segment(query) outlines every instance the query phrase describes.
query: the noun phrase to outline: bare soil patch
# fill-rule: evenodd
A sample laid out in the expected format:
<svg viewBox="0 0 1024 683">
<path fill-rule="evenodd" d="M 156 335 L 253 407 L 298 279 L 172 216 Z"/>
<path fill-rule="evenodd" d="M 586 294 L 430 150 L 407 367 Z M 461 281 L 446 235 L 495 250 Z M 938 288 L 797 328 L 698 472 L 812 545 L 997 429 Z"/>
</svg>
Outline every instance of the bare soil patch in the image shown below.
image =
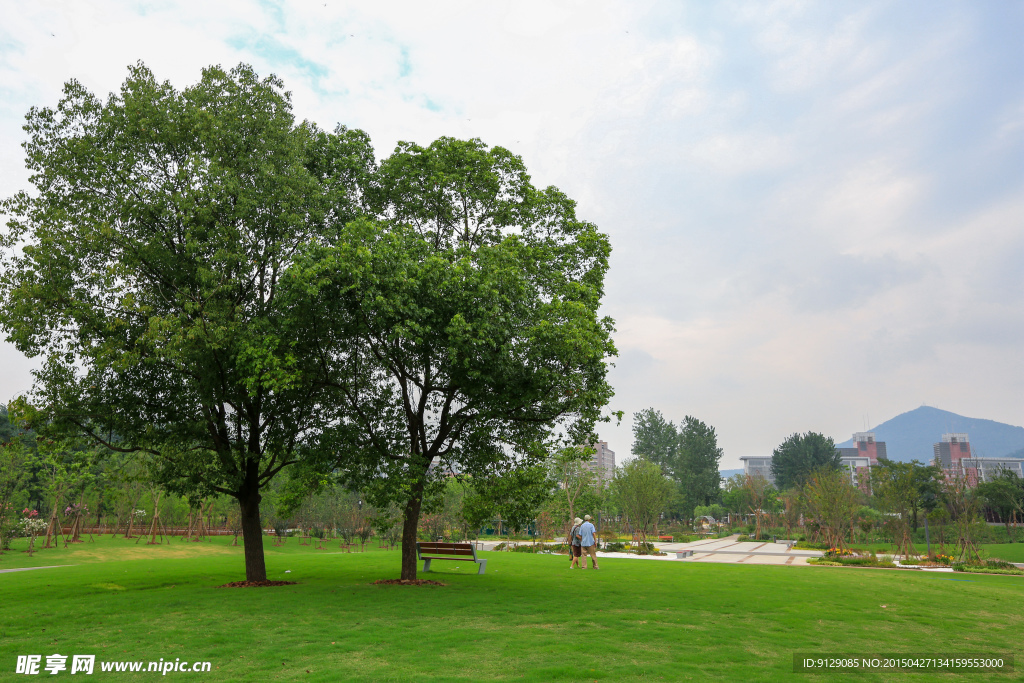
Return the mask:
<svg viewBox="0 0 1024 683">
<path fill-rule="evenodd" d="M 291 585 L 296 585 L 298 582 L 288 581 L 234 581 L 217 587 L 233 588 L 240 587 L 265 587 Z"/>
<path fill-rule="evenodd" d="M 427 585 L 446 586 L 447 584 L 431 580 L 407 580 L 395 579 L 387 580 L 381 579 L 373 582 L 374 585 L 414 585 L 418 586 L 423 585 Z"/>
</svg>

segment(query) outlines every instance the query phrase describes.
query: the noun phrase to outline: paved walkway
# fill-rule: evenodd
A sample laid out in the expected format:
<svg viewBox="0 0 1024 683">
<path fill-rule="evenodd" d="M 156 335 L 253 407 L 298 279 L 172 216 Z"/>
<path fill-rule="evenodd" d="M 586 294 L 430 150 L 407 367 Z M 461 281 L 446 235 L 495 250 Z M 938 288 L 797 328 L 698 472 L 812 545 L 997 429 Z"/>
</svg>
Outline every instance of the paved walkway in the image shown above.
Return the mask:
<svg viewBox="0 0 1024 683">
<path fill-rule="evenodd" d="M 688 562 L 732 563 L 736 564 L 801 565 L 806 566 L 808 558 L 821 557 L 823 553 L 815 550 L 794 550 L 784 543 L 758 542 L 736 542 L 737 534 L 728 538 L 716 539 L 704 539 L 688 543 L 671 543 L 657 542 L 653 543 L 655 548 L 668 554 L 663 556 L 599 551 L 598 557 Z M 499 542 L 479 542 L 478 550 L 492 550 Z M 683 559 L 677 558 L 676 552 L 693 551 L 693 556 Z"/>
<path fill-rule="evenodd" d="M 0 569 L 0 573 L 6 573 L 32 570 L 50 568 L 54 568 L 72 566 L 76 565 L 56 565 L 54 566 L 48 566 L 32 567 L 22 568 L 4 569 Z"/>
<path fill-rule="evenodd" d="M 812 550 L 801 550 L 791 549 L 787 543 L 757 542 L 736 542 L 737 535 L 726 538 L 718 539 L 704 539 L 688 543 L 661 543 L 655 544 L 658 549 L 670 553 L 673 558 L 676 552 L 685 551 L 693 551 L 693 556 L 678 561 L 689 562 L 741 563 L 746 564 L 792 565 L 806 565 L 809 558 L 821 557 L 823 552 Z"/>
</svg>

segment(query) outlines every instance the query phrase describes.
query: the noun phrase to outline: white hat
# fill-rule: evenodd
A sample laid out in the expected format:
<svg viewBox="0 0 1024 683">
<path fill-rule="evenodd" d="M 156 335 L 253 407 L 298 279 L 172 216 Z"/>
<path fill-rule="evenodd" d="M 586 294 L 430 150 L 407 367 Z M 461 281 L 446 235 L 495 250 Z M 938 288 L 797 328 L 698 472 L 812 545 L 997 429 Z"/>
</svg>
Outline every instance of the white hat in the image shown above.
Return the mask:
<svg viewBox="0 0 1024 683">
<path fill-rule="evenodd" d="M 577 516 L 574 520 L 574 524 L 580 524 L 584 521 L 578 517 Z"/>
<path fill-rule="evenodd" d="M 588 514 L 584 516 L 585 521 L 586 520 L 589 521 L 593 518 Z"/>
</svg>

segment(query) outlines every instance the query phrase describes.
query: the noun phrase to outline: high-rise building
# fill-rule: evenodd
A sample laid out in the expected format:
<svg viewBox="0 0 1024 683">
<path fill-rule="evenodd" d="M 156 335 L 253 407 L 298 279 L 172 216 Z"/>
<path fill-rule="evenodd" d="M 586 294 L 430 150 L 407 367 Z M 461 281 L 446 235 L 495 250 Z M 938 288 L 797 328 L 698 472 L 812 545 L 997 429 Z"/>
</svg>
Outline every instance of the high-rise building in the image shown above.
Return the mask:
<svg viewBox="0 0 1024 683">
<path fill-rule="evenodd" d="M 947 475 L 964 477 L 968 486 L 972 487 L 991 480 L 1000 475 L 1002 471 L 1010 471 L 1024 477 L 1024 464 L 1020 459 L 979 457 L 973 454 L 967 433 L 951 433 L 942 435 L 942 441 L 933 445 L 935 464 L 943 468 Z"/>
<path fill-rule="evenodd" d="M 967 433 L 948 433 L 943 435 L 941 441 L 933 445 L 935 463 L 945 469 L 959 469 L 959 460 L 971 458 L 971 450 Z"/>
<path fill-rule="evenodd" d="M 880 460 L 887 460 L 887 450 L 885 442 L 876 441 L 874 432 L 859 432 L 853 434 L 853 447 L 837 448 L 840 454 L 841 466 L 850 473 L 851 483 L 870 494 L 870 480 L 869 476 L 870 468 L 876 466 Z"/>
<path fill-rule="evenodd" d="M 588 469 L 596 474 L 598 478 L 607 483 L 611 481 L 614 475 L 615 467 L 615 453 L 608 446 L 607 442 L 599 441 L 590 446 L 596 450 L 587 464 Z"/>
<path fill-rule="evenodd" d="M 772 456 L 743 456 L 739 458 L 743 464 L 744 474 L 751 476 L 760 476 L 767 480 L 769 484 L 774 484 L 774 477 L 771 470 Z"/>
<path fill-rule="evenodd" d="M 870 494 L 870 468 L 887 459 L 887 451 L 885 442 L 876 441 L 874 432 L 862 432 L 853 434 L 854 447 L 838 448 L 842 468 L 849 473 L 851 483 Z M 752 476 L 761 476 L 774 485 L 774 477 L 771 470 L 773 456 L 745 456 L 740 458 L 743 464 L 744 474 Z"/>
</svg>

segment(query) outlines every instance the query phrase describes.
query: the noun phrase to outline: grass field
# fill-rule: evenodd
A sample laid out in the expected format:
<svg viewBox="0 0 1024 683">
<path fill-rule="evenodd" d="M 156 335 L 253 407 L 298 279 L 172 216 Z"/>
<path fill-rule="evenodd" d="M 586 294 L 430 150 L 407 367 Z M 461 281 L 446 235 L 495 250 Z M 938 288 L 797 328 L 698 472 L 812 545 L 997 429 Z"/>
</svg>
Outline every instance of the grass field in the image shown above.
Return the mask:
<svg viewBox="0 0 1024 683">
<path fill-rule="evenodd" d="M 269 578 L 295 580 L 298 586 L 229 590 L 216 586 L 243 577 L 241 550 L 227 540 L 148 546 L 117 538 L 27 555 L 13 551 L 0 557 L 0 568 L 68 564 L 75 566 L 0 574 L 0 680 L 13 680 L 17 654 L 96 654 L 98 660 L 203 660 L 213 662 L 211 674 L 172 673 L 168 676 L 208 680 L 399 681 L 525 681 L 845 680 L 841 675 L 793 674 L 793 653 L 965 653 L 1014 654 L 1021 667 L 1024 579 L 1003 576 L 963 575 L 847 568 L 750 566 L 605 559 L 599 571 L 568 570 L 566 557 L 491 552 L 485 576 L 466 563 L 437 562 L 429 577 L 448 584 L 443 587 L 376 586 L 371 580 L 397 577 L 399 552 L 369 549 L 364 553 L 319 552 L 292 539 L 280 549 L 266 542 Z M 877 681 L 957 679 L 954 673 L 847 674 L 847 680 Z M 97 679 L 149 680 L 153 673 L 100 673 Z M 1020 676 L 978 673 L 961 676 L 970 680 L 1019 680 Z"/>
</svg>

